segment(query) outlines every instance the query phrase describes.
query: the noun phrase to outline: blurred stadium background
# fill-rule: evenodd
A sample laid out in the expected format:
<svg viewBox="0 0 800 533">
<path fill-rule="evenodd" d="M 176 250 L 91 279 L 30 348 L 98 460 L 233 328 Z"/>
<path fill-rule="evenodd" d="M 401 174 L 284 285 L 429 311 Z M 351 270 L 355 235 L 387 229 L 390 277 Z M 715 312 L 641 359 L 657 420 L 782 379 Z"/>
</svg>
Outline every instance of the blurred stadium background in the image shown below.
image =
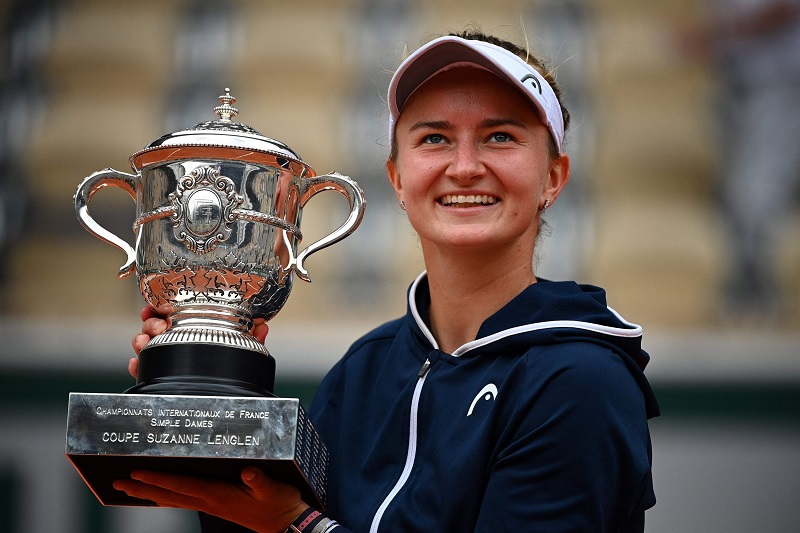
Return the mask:
<svg viewBox="0 0 800 533">
<path fill-rule="evenodd" d="M 365 189 L 369 206 L 363 225 L 352 237 L 309 260 L 313 284 L 297 282 L 288 304 L 272 323 L 267 345 L 278 361 L 277 393 L 310 401 L 318 379 L 360 333 L 403 312 L 405 288 L 422 268 L 416 241 L 386 182 L 383 165 L 387 152 L 385 92 L 392 71 L 406 53 L 434 36 L 471 25 L 529 46 L 556 66 L 574 121 L 567 148 L 573 160 L 573 180 L 558 205 L 548 213 L 552 232 L 541 253 L 538 275 L 555 279 L 572 278 L 607 288 L 613 308 L 645 327 L 645 346 L 653 358 L 648 372 L 664 411 L 652 424 L 657 505 L 648 515 L 647 532 L 800 532 L 800 245 L 800 219 L 790 220 L 777 274 L 786 306 L 777 314 L 744 316 L 728 314 L 720 296 L 726 241 L 718 217 L 713 105 L 715 80 L 709 59 L 687 53 L 683 36 L 706 16 L 702 0 L 491 0 L 295 0 L 291 2 L 248 0 L 6 0 L 0 4 L 0 295 L 0 530 L 8 533 L 193 532 L 197 522 L 190 512 L 101 507 L 63 455 L 67 392 L 119 392 L 133 384 L 125 369 L 142 302 L 133 281 L 115 279 L 123 254 L 87 234 L 76 221 L 71 198 L 82 178 L 107 166 L 128 172 L 128 156 L 159 136 L 209 119 L 225 86 L 237 97 L 238 120 L 288 144 L 319 172 L 335 170 L 354 177 Z M 129 235 L 135 207 L 126 194 L 113 190 L 100 193 L 92 203 L 94 216 L 119 235 Z M 339 195 L 309 203 L 303 225 L 308 240 L 338 224 L 345 210 Z"/>
</svg>

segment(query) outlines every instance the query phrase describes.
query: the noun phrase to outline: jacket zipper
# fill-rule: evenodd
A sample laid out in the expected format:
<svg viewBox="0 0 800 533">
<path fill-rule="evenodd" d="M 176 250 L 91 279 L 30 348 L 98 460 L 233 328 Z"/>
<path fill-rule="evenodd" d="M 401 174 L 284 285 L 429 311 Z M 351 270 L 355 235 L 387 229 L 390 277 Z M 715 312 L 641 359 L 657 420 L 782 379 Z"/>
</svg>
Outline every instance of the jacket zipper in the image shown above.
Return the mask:
<svg viewBox="0 0 800 533">
<path fill-rule="evenodd" d="M 417 418 L 420 395 L 429 370 L 431 365 L 430 361 L 426 360 L 418 375 L 418 380 L 416 384 L 412 398 L 409 425 L 409 438 L 406 462 L 400 477 L 395 485 L 379 507 L 373 519 L 370 529 L 370 533 L 377 533 L 383 515 L 390 504 L 405 484 L 409 477 L 415 461 L 417 442 Z"/>
</svg>

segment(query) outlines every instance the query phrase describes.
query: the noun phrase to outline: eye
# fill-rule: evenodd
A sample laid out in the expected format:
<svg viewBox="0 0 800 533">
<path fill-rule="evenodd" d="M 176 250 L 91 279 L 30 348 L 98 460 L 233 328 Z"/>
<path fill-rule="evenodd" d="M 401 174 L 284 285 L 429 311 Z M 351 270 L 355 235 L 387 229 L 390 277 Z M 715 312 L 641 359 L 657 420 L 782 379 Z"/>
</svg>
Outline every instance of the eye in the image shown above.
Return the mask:
<svg viewBox="0 0 800 533">
<path fill-rule="evenodd" d="M 503 132 L 494 132 L 489 137 L 489 142 L 496 142 L 503 143 L 512 141 L 513 137 L 509 133 Z"/>
<path fill-rule="evenodd" d="M 445 142 L 445 137 L 440 134 L 431 134 L 424 137 L 423 142 L 429 144 L 440 144 Z"/>
</svg>

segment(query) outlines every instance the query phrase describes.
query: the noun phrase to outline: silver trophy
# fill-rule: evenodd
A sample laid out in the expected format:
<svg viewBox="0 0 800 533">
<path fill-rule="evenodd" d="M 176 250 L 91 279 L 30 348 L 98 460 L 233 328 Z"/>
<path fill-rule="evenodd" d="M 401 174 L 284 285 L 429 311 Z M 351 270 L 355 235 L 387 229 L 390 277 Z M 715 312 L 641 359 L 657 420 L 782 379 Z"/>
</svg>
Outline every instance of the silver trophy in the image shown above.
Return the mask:
<svg viewBox="0 0 800 533">
<path fill-rule="evenodd" d="M 143 468 L 237 479 L 243 465 L 256 464 L 276 477 L 297 484 L 309 502 L 324 505 L 327 453 L 297 400 L 273 397 L 275 362 L 265 347 L 250 334 L 254 318 L 270 319 L 280 311 L 290 294 L 294 274 L 310 282 L 304 263 L 308 256 L 347 237 L 361 223 L 365 205 L 363 193 L 353 180 L 336 172 L 320 176 L 286 145 L 231 119 L 239 113 L 231 104 L 236 101 L 227 88 L 214 111 L 220 118 L 160 137 L 129 158 L 134 175 L 109 169 L 93 173 L 80 184 L 74 199 L 77 216 L 87 231 L 127 253 L 127 261 L 118 272 L 121 279 L 135 272 L 142 295 L 153 308 L 168 309 L 169 329 L 152 339 L 140 354 L 137 384 L 123 394 L 70 394 L 66 453 L 95 494 L 105 505 L 148 505 L 113 489 L 112 480 L 128 476 L 131 470 Z M 321 191 L 337 191 L 347 198 L 351 212 L 341 227 L 298 252 L 302 211 L 309 199 Z M 105 186 L 123 188 L 136 202 L 135 247 L 99 225 L 88 212 L 92 195 Z"/>
</svg>

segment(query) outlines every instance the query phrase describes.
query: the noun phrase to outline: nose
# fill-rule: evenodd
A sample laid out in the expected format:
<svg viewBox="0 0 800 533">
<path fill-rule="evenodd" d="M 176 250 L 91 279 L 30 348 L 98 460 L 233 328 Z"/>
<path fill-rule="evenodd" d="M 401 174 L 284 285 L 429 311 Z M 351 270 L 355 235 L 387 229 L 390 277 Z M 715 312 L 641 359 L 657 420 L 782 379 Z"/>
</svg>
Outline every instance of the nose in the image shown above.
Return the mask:
<svg viewBox="0 0 800 533">
<path fill-rule="evenodd" d="M 482 160 L 479 148 L 472 143 L 458 143 L 455 149 L 451 152 L 452 158 L 447 168 L 447 175 L 453 179 L 463 182 L 468 182 L 483 175 L 487 171 Z"/>
</svg>

